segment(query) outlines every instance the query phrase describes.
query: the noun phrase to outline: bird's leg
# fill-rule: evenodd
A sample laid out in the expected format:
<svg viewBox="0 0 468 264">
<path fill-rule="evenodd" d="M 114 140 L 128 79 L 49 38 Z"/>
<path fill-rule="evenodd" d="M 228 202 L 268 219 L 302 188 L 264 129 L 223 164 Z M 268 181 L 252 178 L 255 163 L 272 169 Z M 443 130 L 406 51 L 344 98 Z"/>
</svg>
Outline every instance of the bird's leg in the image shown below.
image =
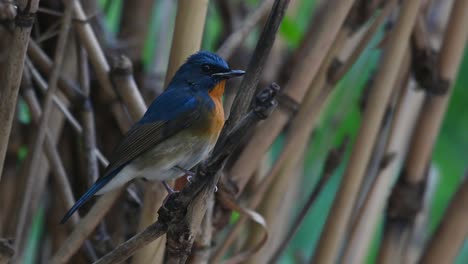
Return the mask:
<svg viewBox="0 0 468 264">
<path fill-rule="evenodd" d="M 169 196 L 174 193 L 175 193 L 174 189 L 172 189 L 166 181 L 162 181 L 162 183 L 168 193 L 168 197 Z"/>
<path fill-rule="evenodd" d="M 174 168 L 181 171 L 186 175 L 187 175 L 187 180 L 190 184 L 191 182 L 191 180 L 194 175 L 195 177 L 195 173 L 189 170 L 183 168 L 177 165 Z"/>
</svg>

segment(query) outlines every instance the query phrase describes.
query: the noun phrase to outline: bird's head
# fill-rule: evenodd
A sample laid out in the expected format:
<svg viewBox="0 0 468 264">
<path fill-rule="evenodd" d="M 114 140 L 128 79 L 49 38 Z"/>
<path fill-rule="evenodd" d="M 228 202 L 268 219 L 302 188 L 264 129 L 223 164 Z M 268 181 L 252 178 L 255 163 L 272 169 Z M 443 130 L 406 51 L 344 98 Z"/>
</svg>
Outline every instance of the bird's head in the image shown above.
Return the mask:
<svg viewBox="0 0 468 264">
<path fill-rule="evenodd" d="M 206 51 L 201 51 L 190 56 L 187 60 L 178 70 L 174 76 L 169 87 L 175 87 L 178 85 L 172 85 L 181 83 L 190 85 L 197 89 L 206 89 L 209 91 L 215 87 L 220 82 L 233 77 L 242 76 L 245 72 L 241 70 L 232 70 L 224 59 L 213 53 Z"/>
</svg>

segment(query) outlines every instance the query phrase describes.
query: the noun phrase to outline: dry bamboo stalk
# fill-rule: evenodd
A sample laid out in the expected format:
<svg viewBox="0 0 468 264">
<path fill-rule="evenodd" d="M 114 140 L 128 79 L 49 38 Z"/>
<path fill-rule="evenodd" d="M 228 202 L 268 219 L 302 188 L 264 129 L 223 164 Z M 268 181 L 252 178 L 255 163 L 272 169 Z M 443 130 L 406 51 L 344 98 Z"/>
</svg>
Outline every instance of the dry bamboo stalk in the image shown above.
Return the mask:
<svg viewBox="0 0 468 264">
<path fill-rule="evenodd" d="M 61 247 L 55 254 L 50 261 L 50 263 L 57 264 L 63 263 L 67 263 L 70 259 L 76 252 L 80 248 L 83 243 L 99 223 L 100 221 L 108 211 L 119 196 L 122 193 L 123 189 L 119 189 L 102 196 L 98 200 L 88 213 L 81 220 L 76 226 L 71 233 L 63 243 Z"/>
<path fill-rule="evenodd" d="M 441 263 L 452 263 L 454 262 L 458 252 L 463 245 L 468 235 L 468 212 L 467 208 L 468 200 L 468 179 L 466 176 L 454 195 L 449 205 L 444 214 L 444 216 L 435 233 L 429 241 L 424 253 L 418 263 L 432 264 Z"/>
<path fill-rule="evenodd" d="M 401 9 L 401 13 L 393 32 L 392 30 L 387 50 L 384 52 L 381 66 L 376 76 L 374 87 L 369 95 L 368 106 L 364 112 L 363 123 L 361 127 L 339 190 L 336 197 L 324 229 L 314 256 L 311 261 L 314 263 L 334 263 L 337 259 L 346 228 L 352 212 L 351 211 L 371 153 L 372 148 L 394 84 L 398 74 L 398 65 L 400 65 L 404 55 L 413 25 L 414 25 L 419 9 L 421 0 L 403 2 Z"/>
<path fill-rule="evenodd" d="M 34 15 L 37 11 L 39 0 L 21 0 L 17 2 L 17 8 L 23 12 L 17 14 L 15 22 L 16 22 L 9 45 L 13 48 L 7 53 L 7 57 L 3 63 L 10 66 L 0 73 L 0 83 L 2 83 L 2 89 L 0 89 L 0 169 L 0 180 L 7 148 L 13 120 L 13 116 L 16 108 L 16 101 L 20 85 L 26 52 L 29 41 L 29 37 L 32 26 L 34 22 Z"/>
<path fill-rule="evenodd" d="M 402 257 L 402 252 L 401 244 L 406 244 L 407 240 L 395 240 L 402 237 L 406 239 L 409 235 L 413 220 L 420 208 L 422 198 L 421 193 L 421 186 L 425 186 L 426 170 L 429 163 L 434 143 L 439 131 L 447 106 L 452 90 L 452 85 L 457 73 L 462 57 L 467 39 L 468 33 L 464 28 L 468 20 L 468 2 L 461 0 L 457 0 L 453 5 L 451 14 L 438 60 L 438 76 L 442 81 L 443 89 L 447 89 L 446 94 L 436 95 L 426 95 L 413 136 L 409 151 L 402 174 L 400 188 L 395 188 L 393 192 L 395 198 L 403 197 L 390 205 L 397 205 L 388 209 L 396 217 L 402 218 L 406 221 L 392 221 L 386 226 L 386 230 L 382 246 L 379 253 L 379 259 L 383 261 L 390 255 L 393 259 Z M 408 197 L 401 196 L 401 191 L 405 191 Z"/>
<path fill-rule="evenodd" d="M 68 102 L 65 102 L 64 96 L 54 96 L 54 101 L 56 105 L 62 113 L 65 118 L 69 121 L 73 129 L 79 134 L 84 133 L 84 129 L 79 122 L 72 114 L 67 108 Z M 36 83 L 41 90 L 46 91 L 47 84 L 43 78 L 40 75 L 31 63 L 28 63 L 28 59 L 27 61 L 28 67 L 31 72 L 32 78 Z M 107 166 L 108 162 L 106 158 L 98 148 L 94 148 L 94 152 L 97 158 L 101 163 L 104 167 Z M 56 119 L 52 119 L 56 121 Z"/>
<path fill-rule="evenodd" d="M 385 151 L 386 155 L 395 155 L 390 164 L 381 169 L 372 188 L 361 209 L 359 215 L 355 217 L 359 220 L 352 228 L 348 242 L 345 248 L 342 259 L 344 263 L 362 263 L 368 248 L 372 240 L 375 229 L 378 223 L 379 218 L 383 213 L 385 204 L 396 177 L 397 172 L 400 168 L 404 158 L 412 130 L 423 101 L 424 95 L 422 91 L 416 91 L 414 81 L 410 81 L 401 101 L 397 107 L 395 115 L 395 121 L 393 122 L 390 134 L 390 138 Z"/>
<path fill-rule="evenodd" d="M 256 208 L 268 190 L 268 193 L 272 193 L 271 197 L 267 196 L 264 198 L 273 200 L 272 204 L 278 204 L 281 199 L 280 190 L 274 191 L 270 190 L 270 183 L 277 181 L 276 187 L 281 189 L 281 186 L 288 186 L 287 182 L 288 176 L 294 169 L 302 154 L 305 150 L 306 143 L 313 128 L 319 116 L 320 111 L 326 103 L 328 96 L 332 89 L 331 85 L 325 84 L 328 67 L 337 53 L 344 44 L 349 32 L 348 30 L 342 30 L 338 35 L 325 60 L 324 65 L 317 74 L 318 79 L 313 82 L 308 90 L 303 102 L 300 107 L 291 125 L 290 129 L 291 133 L 287 136 L 286 143 L 278 159 L 275 164 L 260 183 L 260 186 L 256 190 L 254 197 L 249 200 L 248 208 Z M 247 216 L 242 216 L 231 231 L 218 249 L 211 261 L 217 263 L 234 240 L 241 227 L 247 219 Z"/>
<path fill-rule="evenodd" d="M 182 0 L 178 2 L 177 12 L 170 57 L 164 85 L 166 87 L 177 69 L 182 65 L 186 58 L 200 49 L 208 4 L 208 0 Z M 163 203 L 164 196 L 160 194 L 165 192 L 159 183 L 150 183 L 145 190 L 145 205 L 142 210 L 139 225 L 139 230 L 143 230 L 157 219 L 157 208 Z M 163 236 L 138 251 L 135 255 L 135 264 L 140 263 L 146 263 L 149 258 L 154 263 L 164 258 L 165 246 L 165 236 Z"/>
<path fill-rule="evenodd" d="M 150 0 L 142 0 L 138 1 L 130 0 L 123 1 L 122 14 L 120 22 L 120 26 L 119 39 L 123 40 L 125 46 L 124 51 L 131 61 L 136 67 L 141 67 L 142 53 L 144 49 L 144 45 L 149 26 L 151 22 L 153 7 L 156 1 Z"/>
<path fill-rule="evenodd" d="M 426 189 L 424 195 L 422 199 L 422 206 L 420 210 L 416 216 L 413 223 L 411 227 L 410 234 L 406 245 L 402 253 L 401 259 L 403 263 L 417 263 L 423 252 L 426 241 L 428 237 L 428 233 L 431 207 L 431 203 L 434 198 L 437 184 L 439 183 L 440 175 L 437 169 L 433 166 L 428 167 L 428 175 L 426 181 Z"/>
<path fill-rule="evenodd" d="M 128 107 L 132 118 L 134 122 L 138 121 L 142 117 L 145 112 L 147 108 L 142 96 L 139 92 L 135 81 L 133 77 L 133 69 L 131 61 L 123 55 L 115 57 L 110 74 L 111 81 L 112 81 L 119 95 Z"/>
<path fill-rule="evenodd" d="M 90 211 L 78 224 L 62 246 L 53 257 L 53 263 L 62 263 L 67 261 L 79 248 L 88 235 L 93 231 L 96 226 L 118 197 L 123 189 L 122 189 L 103 195 L 96 203 L 94 207 Z M 88 23 L 77 23 L 76 27 L 78 35 L 86 50 L 91 63 L 94 67 L 99 81 L 104 90 L 109 101 L 115 101 L 117 97 L 113 89 L 108 75 L 110 68 L 108 63 L 93 31 Z M 73 10 L 77 19 L 82 20 L 86 20 L 86 16 L 79 2 L 74 0 L 73 5 Z M 122 110 L 119 104 L 112 104 L 112 109 L 114 116 L 118 117 Z M 135 101 L 127 106 L 133 108 L 141 108 L 138 102 Z M 122 130 L 125 131 L 129 128 L 121 126 Z M 139 110 L 133 109 L 131 111 L 136 113 Z"/>
<path fill-rule="evenodd" d="M 352 0 L 331 0 L 324 4 L 323 8 L 317 11 L 319 17 L 313 25 L 317 25 L 308 45 L 310 45 L 310 49 L 307 49 L 302 59 L 296 66 L 290 81 L 283 92 L 297 102 L 301 102 L 307 89 L 314 78 L 328 51 L 332 44 L 354 1 Z M 275 111 L 270 118 L 261 125 L 239 156 L 239 158 L 230 170 L 231 179 L 238 185 L 240 191 L 244 189 L 246 183 L 258 165 L 257 161 L 267 150 L 287 122 L 290 117 L 288 113 L 280 111 Z"/>
<path fill-rule="evenodd" d="M 362 212 L 361 210 L 364 202 L 367 198 L 377 179 L 377 175 L 382 168 L 394 160 L 394 154 L 389 154 L 386 151 L 386 147 L 388 146 L 390 138 L 392 125 L 395 119 L 395 109 L 406 93 L 411 74 L 410 68 L 411 56 L 410 50 L 408 48 L 405 53 L 403 61 L 399 68 L 399 72 L 395 86 L 396 87 L 392 93 L 383 121 L 372 152 L 371 158 L 367 167 L 363 182 L 360 188 L 358 197 L 355 203 L 351 220 L 351 226 L 360 220 L 359 216 Z"/>
<path fill-rule="evenodd" d="M 83 160 L 86 168 L 86 174 L 88 177 L 88 182 L 89 186 L 97 180 L 99 176 L 98 158 L 96 153 L 97 149 L 96 144 L 96 133 L 94 113 L 90 97 L 90 81 L 87 55 L 84 48 L 80 46 L 79 49 L 79 62 L 78 66 L 79 74 L 79 81 L 81 88 L 82 86 L 83 93 L 86 98 L 80 106 L 80 117 L 83 125 L 82 142 L 83 142 L 82 147 Z"/>
<path fill-rule="evenodd" d="M 183 64 L 187 57 L 200 49 L 208 5 L 209 0 L 179 0 L 178 5 L 176 19 L 170 56 L 168 68 L 166 73 L 165 86 L 169 83 L 179 66 Z"/>
<path fill-rule="evenodd" d="M 26 224 L 29 212 L 34 212 L 37 208 L 39 200 L 39 196 L 42 192 L 45 185 L 46 175 L 40 179 L 34 177 L 41 166 L 41 155 L 43 151 L 43 144 L 46 137 L 53 104 L 53 96 L 57 88 L 57 84 L 63 64 L 64 55 L 70 29 L 72 18 L 72 10 L 71 5 L 74 0 L 70 0 L 65 3 L 65 11 L 61 27 L 54 58 L 54 64 L 48 84 L 48 89 L 44 100 L 43 113 L 39 122 L 39 126 L 28 160 L 29 165 L 27 171 L 27 183 L 23 203 L 21 208 L 19 221 L 15 236 L 15 248 L 20 255 L 16 255 L 14 262 L 21 261 L 24 252 L 25 242 L 27 235 L 27 229 Z"/>
<path fill-rule="evenodd" d="M 421 179 L 431 155 L 433 145 L 439 131 L 451 93 L 453 81 L 456 77 L 463 54 L 468 33 L 464 28 L 468 20 L 468 1 L 458 0 L 453 5 L 450 19 L 439 56 L 438 67 L 441 78 L 447 82 L 447 86 L 451 89 L 445 95 L 441 96 L 427 96 L 422 111 L 422 115 L 418 121 L 417 134 L 412 143 L 406 164 L 407 164 L 407 178 L 409 182 L 417 184 Z"/>
<path fill-rule="evenodd" d="M 58 152 L 52 139 L 51 133 L 48 130 L 46 137 L 44 141 L 44 147 L 45 153 L 49 162 L 52 173 L 53 173 L 54 179 L 60 187 L 61 195 L 62 199 L 67 206 L 72 207 L 75 201 L 71 187 L 69 183 L 64 166 L 60 158 L 60 154 Z M 25 100 L 28 104 L 31 114 L 32 118 L 35 123 L 39 123 L 42 112 L 39 102 L 33 91 L 30 86 L 29 88 L 23 92 Z M 78 214 L 71 219 L 73 224 L 75 224 L 78 222 L 79 218 Z"/>
<path fill-rule="evenodd" d="M 344 64 L 340 67 L 338 71 L 331 76 L 329 81 L 332 83 L 335 83 L 342 79 L 344 75 L 348 72 L 351 67 L 362 53 L 369 43 L 372 38 L 375 34 L 379 28 L 388 17 L 391 12 L 396 6 L 396 0 L 390 0 L 385 5 L 361 38 L 353 51 L 346 60 Z"/>
</svg>

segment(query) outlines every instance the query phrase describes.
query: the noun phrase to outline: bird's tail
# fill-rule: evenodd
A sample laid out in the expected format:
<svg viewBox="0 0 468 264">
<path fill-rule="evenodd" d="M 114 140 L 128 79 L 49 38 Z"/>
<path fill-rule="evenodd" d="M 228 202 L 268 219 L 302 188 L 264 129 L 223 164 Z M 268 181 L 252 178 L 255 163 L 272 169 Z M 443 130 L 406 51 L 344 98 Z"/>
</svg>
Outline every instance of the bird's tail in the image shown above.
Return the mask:
<svg viewBox="0 0 468 264">
<path fill-rule="evenodd" d="M 113 172 L 115 173 L 110 174 L 98 179 L 80 198 L 69 210 L 65 215 L 59 223 L 64 224 L 73 214 L 75 212 L 83 205 L 95 194 L 109 182 L 117 172 Z"/>
</svg>

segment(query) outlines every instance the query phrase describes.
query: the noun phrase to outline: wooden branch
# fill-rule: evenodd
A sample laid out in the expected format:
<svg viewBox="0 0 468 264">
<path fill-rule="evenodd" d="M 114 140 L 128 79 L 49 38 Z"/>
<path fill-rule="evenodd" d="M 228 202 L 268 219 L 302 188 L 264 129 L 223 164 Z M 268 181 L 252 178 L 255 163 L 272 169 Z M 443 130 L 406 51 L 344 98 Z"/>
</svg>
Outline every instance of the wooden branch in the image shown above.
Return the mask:
<svg viewBox="0 0 468 264">
<path fill-rule="evenodd" d="M 277 31 L 286 11 L 289 1 L 290 0 L 275 0 L 268 19 L 262 32 L 245 74 L 233 103 L 229 117 L 221 133 L 221 136 L 225 135 L 228 131 L 231 131 L 238 121 L 249 111 L 255 90 L 259 81 L 266 61 L 275 40 Z"/>
<path fill-rule="evenodd" d="M 13 120 L 13 116 L 16 108 L 16 101 L 20 85 L 24 64 L 26 51 L 29 41 L 30 32 L 34 22 L 35 16 L 38 6 L 39 0 L 21 0 L 16 2 L 18 8 L 15 20 L 15 24 L 10 44 L 11 49 L 7 54 L 7 58 L 2 63 L 8 66 L 4 71 L 0 72 L 0 82 L 2 85 L 2 89 L 0 89 L 0 180 L 7 148 Z"/>
<path fill-rule="evenodd" d="M 246 135 L 245 131 L 249 129 L 256 124 L 259 120 L 267 118 L 276 106 L 276 102 L 274 99 L 279 89 L 277 85 L 273 85 L 263 90 L 257 95 L 254 109 L 245 116 L 224 139 L 220 139 L 217 144 L 209 161 L 204 165 L 200 166 L 192 183 L 186 186 L 182 191 L 169 196 L 166 202 L 158 211 L 159 215 L 157 222 L 151 225 L 146 229 L 118 247 L 95 263 L 96 264 L 115 263 L 120 263 L 132 255 L 139 248 L 151 242 L 163 234 L 167 231 L 167 256 L 166 263 L 184 263 L 189 256 L 196 232 L 199 227 L 206 210 L 206 201 L 213 192 L 220 176 L 220 172 L 224 166 L 227 157 L 239 146 L 237 142 L 241 142 Z"/>
</svg>

